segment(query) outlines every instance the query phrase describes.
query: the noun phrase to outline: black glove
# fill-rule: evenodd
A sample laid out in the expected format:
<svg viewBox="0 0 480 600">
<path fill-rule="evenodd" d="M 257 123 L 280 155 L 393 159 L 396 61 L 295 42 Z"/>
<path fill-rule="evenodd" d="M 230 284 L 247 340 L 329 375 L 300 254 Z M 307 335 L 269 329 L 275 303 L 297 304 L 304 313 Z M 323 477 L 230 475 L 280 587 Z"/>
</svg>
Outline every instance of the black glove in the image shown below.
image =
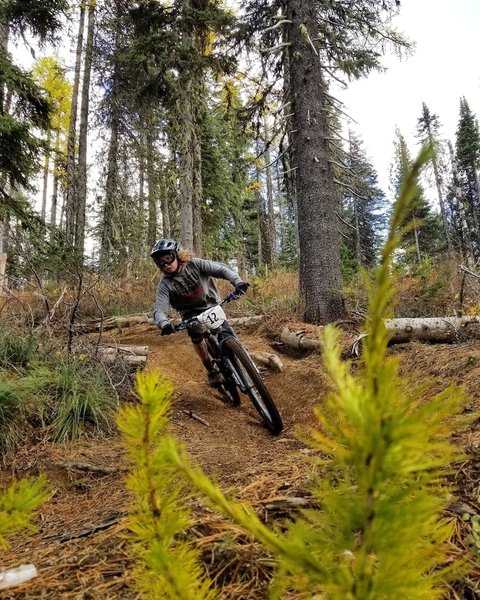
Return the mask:
<svg viewBox="0 0 480 600">
<path fill-rule="evenodd" d="M 244 294 L 246 293 L 248 288 L 251 285 L 248 283 L 243 281 L 239 281 L 235 286 L 235 291 L 240 294 Z"/>
<path fill-rule="evenodd" d="M 176 332 L 175 328 L 173 324 L 169 322 L 170 323 L 166 323 L 161 329 L 161 335 L 163 336 L 172 334 Z"/>
</svg>

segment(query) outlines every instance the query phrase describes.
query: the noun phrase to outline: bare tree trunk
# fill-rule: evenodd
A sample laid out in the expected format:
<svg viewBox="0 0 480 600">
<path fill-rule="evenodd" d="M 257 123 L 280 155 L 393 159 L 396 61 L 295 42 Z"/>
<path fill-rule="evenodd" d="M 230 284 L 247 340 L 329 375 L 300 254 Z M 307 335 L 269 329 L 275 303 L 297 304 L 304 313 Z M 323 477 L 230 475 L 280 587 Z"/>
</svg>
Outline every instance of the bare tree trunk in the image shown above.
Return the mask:
<svg viewBox="0 0 480 600">
<path fill-rule="evenodd" d="M 355 244 L 355 249 L 357 265 L 360 267 L 363 263 L 362 250 L 361 241 L 360 228 L 357 203 L 359 198 L 353 197 L 353 205 L 355 228 L 355 237 L 356 235 Z"/>
<path fill-rule="evenodd" d="M 100 263 L 102 269 L 108 270 L 114 256 L 116 224 L 118 220 L 118 138 L 119 116 L 115 101 L 115 88 L 113 91 L 113 108 L 112 119 L 110 125 L 110 137 L 107 164 L 107 170 L 105 190 L 105 198 L 102 217 L 101 228 Z"/>
<path fill-rule="evenodd" d="M 444 231 L 447 248 L 448 252 L 451 252 L 452 248 L 452 244 L 451 239 L 446 212 L 445 201 L 442 190 L 437 158 L 436 158 L 435 154 L 432 161 L 435 183 L 437 191 L 437 195 L 439 203 Z M 430 136 L 430 143 L 433 144 L 433 140 Z"/>
<path fill-rule="evenodd" d="M 346 312 L 341 291 L 342 285 L 339 236 L 337 229 L 336 213 L 339 207 L 339 196 L 335 185 L 328 139 L 330 135 L 324 99 L 326 87 L 320 63 L 319 53 L 315 45 L 318 39 L 317 5 L 309 0 L 287 0 L 287 13 L 289 37 L 289 60 L 290 88 L 292 96 L 292 166 L 295 170 L 300 252 L 299 269 L 301 299 L 304 319 L 309 323 L 324 324 L 345 317 Z"/>
<path fill-rule="evenodd" d="M 75 206 L 77 183 L 76 148 L 77 139 L 76 134 L 76 130 L 78 106 L 78 99 L 83 45 L 83 41 L 85 21 L 85 4 L 82 0 L 80 4 L 79 23 L 77 38 L 75 66 L 70 115 L 68 140 L 67 145 L 67 157 L 66 182 L 64 200 L 62 211 L 61 222 L 64 222 L 67 241 L 73 244 L 75 236 L 75 219 L 76 215 Z"/>
<path fill-rule="evenodd" d="M 90 94 L 90 85 L 93 57 L 93 47 L 95 23 L 95 14 L 96 0 L 90 0 L 88 8 L 88 25 L 83 78 L 82 87 L 82 95 L 80 115 L 79 138 L 78 179 L 78 193 L 76 205 L 75 247 L 80 257 L 84 255 L 85 238 L 86 216 L 87 178 L 87 151 L 88 121 Z"/>
<path fill-rule="evenodd" d="M 191 82 L 188 78 L 188 74 L 184 73 L 180 78 L 179 118 L 178 122 L 179 124 L 180 144 L 179 142 L 180 158 L 179 188 L 181 205 L 180 212 L 180 242 L 185 248 L 193 249 L 194 244 L 193 221 L 193 176 L 194 168 L 192 151 L 193 127 Z"/>
<path fill-rule="evenodd" d="M 266 174 L 266 229 L 267 251 L 266 261 L 270 268 L 275 264 L 276 235 L 275 228 L 274 201 L 273 194 L 273 187 L 271 167 L 271 157 L 268 148 L 265 152 Z M 265 122 L 265 138 L 266 144 L 268 139 L 268 129 Z"/>
<path fill-rule="evenodd" d="M 58 199 L 59 179 L 58 168 L 59 170 L 58 159 L 58 154 L 56 151 L 55 155 L 53 173 L 53 187 L 51 200 L 50 215 L 50 240 L 52 243 L 57 223 L 57 215 Z"/>
<path fill-rule="evenodd" d="M 50 164 L 50 153 L 51 135 L 51 131 L 49 128 L 47 135 L 45 154 L 43 172 L 42 194 L 41 209 L 41 218 L 45 223 L 46 217 L 47 194 L 48 188 L 48 183 Z"/>
<path fill-rule="evenodd" d="M 421 255 L 419 241 L 419 236 L 417 222 L 415 214 L 415 211 L 413 211 L 413 216 L 412 220 L 413 226 L 413 231 L 414 237 L 415 247 L 417 258 L 417 262 L 420 263 L 421 261 Z"/>
<path fill-rule="evenodd" d="M 158 218 L 157 203 L 157 191 L 155 167 L 154 148 L 154 140 L 151 128 L 147 129 L 146 136 L 147 177 L 148 189 L 147 195 L 148 217 L 147 238 L 149 246 L 153 246 L 157 238 L 157 222 Z"/>
<path fill-rule="evenodd" d="M 193 122 L 193 140 L 192 138 L 193 148 L 192 153 L 194 158 L 193 167 L 193 220 L 193 249 L 196 255 L 202 255 L 202 205 L 203 193 L 202 170 L 202 160 L 201 145 L 199 135 L 199 106 L 192 105 L 194 121 Z M 201 93 L 198 98 L 201 103 Z"/>
<path fill-rule="evenodd" d="M 7 259 L 6 225 L 6 214 L 1 214 L 4 212 L 0 210 L 0 295 L 2 295 L 5 284 L 5 275 Z M 6 55 L 8 52 L 9 28 L 8 24 L 0 22 L 0 48 Z M 5 114 L 8 110 L 7 105 L 8 103 L 5 97 L 5 88 L 3 84 L 0 84 L 0 115 Z M 0 189 L 4 189 L 7 185 L 7 181 L 5 175 L 0 175 Z"/>
</svg>

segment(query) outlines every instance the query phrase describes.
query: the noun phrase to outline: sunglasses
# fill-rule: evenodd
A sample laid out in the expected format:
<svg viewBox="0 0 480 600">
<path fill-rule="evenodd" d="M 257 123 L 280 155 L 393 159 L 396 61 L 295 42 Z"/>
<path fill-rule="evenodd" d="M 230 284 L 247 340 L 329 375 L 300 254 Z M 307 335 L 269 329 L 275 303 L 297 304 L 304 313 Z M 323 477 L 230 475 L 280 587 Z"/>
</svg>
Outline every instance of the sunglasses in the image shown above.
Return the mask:
<svg viewBox="0 0 480 600">
<path fill-rule="evenodd" d="M 166 266 L 168 266 L 172 264 L 176 258 L 177 257 L 173 254 L 169 254 L 161 258 L 157 258 L 155 261 L 158 267 L 162 268 Z"/>
</svg>

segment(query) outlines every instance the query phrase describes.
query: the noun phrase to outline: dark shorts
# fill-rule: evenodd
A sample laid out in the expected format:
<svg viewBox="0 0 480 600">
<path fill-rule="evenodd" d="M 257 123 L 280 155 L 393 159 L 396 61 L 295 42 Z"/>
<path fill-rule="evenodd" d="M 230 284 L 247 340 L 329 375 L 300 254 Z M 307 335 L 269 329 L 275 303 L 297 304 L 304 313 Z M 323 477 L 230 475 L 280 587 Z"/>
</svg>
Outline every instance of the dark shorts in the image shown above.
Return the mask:
<svg viewBox="0 0 480 600">
<path fill-rule="evenodd" d="M 188 327 L 187 331 L 192 343 L 197 344 L 201 343 L 204 338 L 205 326 L 199 322 L 194 322 Z M 193 309 L 195 310 L 186 311 L 182 313 L 182 319 L 186 320 L 191 319 L 199 314 L 206 309 Z M 225 321 L 222 326 L 222 329 L 230 333 L 234 334 L 233 330 L 227 321 Z"/>
</svg>

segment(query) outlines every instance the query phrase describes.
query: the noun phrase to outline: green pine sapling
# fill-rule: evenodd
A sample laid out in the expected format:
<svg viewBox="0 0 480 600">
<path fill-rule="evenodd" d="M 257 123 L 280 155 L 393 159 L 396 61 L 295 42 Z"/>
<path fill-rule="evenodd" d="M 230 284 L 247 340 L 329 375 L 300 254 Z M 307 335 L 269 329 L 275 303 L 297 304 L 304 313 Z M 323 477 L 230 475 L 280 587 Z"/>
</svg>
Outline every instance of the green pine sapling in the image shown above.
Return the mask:
<svg viewBox="0 0 480 600">
<path fill-rule="evenodd" d="M 32 519 L 35 512 L 48 498 L 51 492 L 49 487 L 46 483 L 46 478 L 42 476 L 36 479 L 25 479 L 18 482 L 11 483 L 7 488 L 0 490 L 0 547 L 4 548 L 8 547 L 8 537 L 20 531 L 32 531 L 34 528 L 32 524 Z"/>
<path fill-rule="evenodd" d="M 180 474 L 216 508 L 264 545 L 279 561 L 270 597 L 283 598 L 292 591 L 296 598 L 348 600 L 406 600 L 441 598 L 445 593 L 445 583 L 458 574 L 464 565 L 448 556 L 448 541 L 452 534 L 452 523 L 442 516 L 452 494 L 446 478 L 450 465 L 461 457 L 461 451 L 452 443 L 451 436 L 466 420 L 460 416 L 465 403 L 463 395 L 452 387 L 431 398 L 426 398 L 426 385 L 416 386 L 400 377 L 397 358 L 387 355 L 388 335 L 383 320 L 391 315 L 395 294 L 395 281 L 391 274 L 393 257 L 408 227 L 405 221 L 412 208 L 420 169 L 430 156 L 430 150 L 423 150 L 404 180 L 391 219 L 390 229 L 374 284 L 369 285 L 369 307 L 363 357 L 354 376 L 348 363 L 341 361 L 337 330 L 329 325 L 324 333 L 324 362 L 331 385 L 330 395 L 315 410 L 318 426 L 308 434 L 308 442 L 319 454 L 324 468 L 317 470 L 312 492 L 319 508 L 306 510 L 284 531 L 264 525 L 249 506 L 230 499 L 196 467 L 192 466 L 186 454 L 171 436 L 166 434 L 168 399 L 167 386 L 146 375 L 138 376 L 137 390 L 142 400 L 142 410 L 131 407 L 120 418 L 121 427 L 128 435 L 131 456 L 136 466 L 129 485 L 138 495 L 138 510 L 130 519 L 130 525 L 136 534 L 141 556 L 150 569 L 158 565 L 173 578 L 180 569 L 176 552 L 188 552 L 189 567 L 183 563 L 182 577 L 187 577 L 186 568 L 192 569 L 192 579 L 183 584 L 195 594 L 205 582 L 186 542 L 178 539 L 189 521 L 184 487 L 176 477 Z M 152 571 L 143 575 L 143 591 L 157 584 Z M 168 582 L 170 592 L 151 597 L 178 598 Z"/>
<path fill-rule="evenodd" d="M 138 372 L 135 388 L 142 404 L 125 406 L 119 412 L 117 421 L 123 434 L 132 468 L 127 484 L 134 497 L 132 510 L 126 522 L 137 563 L 134 576 L 143 598 L 155 600 L 166 598 L 178 600 L 209 600 L 216 597 L 210 582 L 202 572 L 195 547 L 184 538 L 186 531 L 193 523 L 189 508 L 191 496 L 183 480 L 165 456 L 169 440 L 168 434 L 169 426 L 167 412 L 171 404 L 172 386 L 156 374 Z"/>
</svg>

